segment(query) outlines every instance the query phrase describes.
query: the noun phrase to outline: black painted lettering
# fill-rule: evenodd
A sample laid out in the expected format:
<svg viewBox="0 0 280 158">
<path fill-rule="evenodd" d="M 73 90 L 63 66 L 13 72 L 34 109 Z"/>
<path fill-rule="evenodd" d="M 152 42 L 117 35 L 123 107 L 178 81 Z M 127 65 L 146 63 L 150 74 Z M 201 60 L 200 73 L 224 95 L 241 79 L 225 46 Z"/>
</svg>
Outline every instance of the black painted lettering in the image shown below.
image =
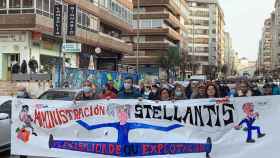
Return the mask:
<svg viewBox="0 0 280 158">
<path fill-rule="evenodd" d="M 137 104 L 136 106 L 135 104 L 135 118 L 143 118 L 143 109 L 142 105 Z"/>
<path fill-rule="evenodd" d="M 189 119 L 190 124 L 193 125 L 193 120 L 191 107 L 187 107 L 186 113 L 183 119 L 183 120 L 186 124 L 187 122 L 188 114 L 190 116 Z"/>
<path fill-rule="evenodd" d="M 234 117 L 233 113 L 235 109 L 233 104 L 223 104 L 223 117 L 225 117 L 225 116 L 228 112 L 228 116 L 229 115 L 227 120 L 224 120 L 224 122 L 225 126 L 230 125 L 228 124 L 234 123 L 234 118 L 232 117 Z M 229 108 L 226 108 L 227 107 Z"/>
<path fill-rule="evenodd" d="M 178 117 L 179 111 L 178 106 L 174 106 L 174 120 L 175 120 L 179 122 L 183 121 L 182 120 L 182 116 Z"/>
<path fill-rule="evenodd" d="M 219 114 L 219 109 L 220 105 L 217 105 L 216 108 L 216 114 L 217 118 L 216 116 L 216 122 L 215 126 L 217 126 L 221 127 L 220 119 Z"/>
<path fill-rule="evenodd" d="M 207 109 L 208 110 L 209 118 L 207 124 L 208 126 L 212 127 L 213 126 L 212 123 L 212 118 L 211 111 L 215 113 L 216 115 L 215 109 L 215 105 L 206 105 L 205 104 L 204 109 Z"/>
<path fill-rule="evenodd" d="M 200 125 L 201 126 L 203 127 L 204 125 L 203 118 L 202 120 L 201 106 L 195 106 L 195 125 L 198 126 L 198 119 L 199 117 Z"/>
<path fill-rule="evenodd" d="M 159 115 L 161 112 L 161 106 L 153 106 L 153 118 L 156 119 L 160 119 L 163 118 Z"/>
<path fill-rule="evenodd" d="M 167 116 L 167 109 L 166 105 L 163 106 L 164 114 L 164 119 L 172 121 L 170 120 L 172 120 L 172 116 Z"/>
</svg>

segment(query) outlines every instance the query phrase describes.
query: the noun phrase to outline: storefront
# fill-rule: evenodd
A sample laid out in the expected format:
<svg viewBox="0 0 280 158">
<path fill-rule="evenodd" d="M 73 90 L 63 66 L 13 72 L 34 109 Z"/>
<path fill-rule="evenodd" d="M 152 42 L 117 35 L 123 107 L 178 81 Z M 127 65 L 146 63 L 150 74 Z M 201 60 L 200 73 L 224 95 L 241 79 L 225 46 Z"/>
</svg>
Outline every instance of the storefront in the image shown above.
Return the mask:
<svg viewBox="0 0 280 158">
<path fill-rule="evenodd" d="M 93 64 L 94 69 L 101 70 L 113 71 L 117 71 L 117 65 L 121 58 L 121 54 L 115 53 L 105 49 L 101 49 L 100 53 L 96 53 L 96 47 L 88 46 L 90 45 L 84 45 L 83 43 L 82 47 L 82 51 L 79 55 L 79 67 L 82 68 L 88 68 Z"/>
<path fill-rule="evenodd" d="M 11 74 L 12 64 L 16 63 L 20 64 L 22 60 L 26 60 L 29 56 L 29 43 L 28 41 L 29 37 L 29 33 L 27 32 L 23 32 L 17 31 L 19 32 L 0 32 L 0 80 L 8 80 L 11 78 Z"/>
<path fill-rule="evenodd" d="M 54 68 L 58 65 L 61 64 L 60 43 L 57 38 L 51 36 L 45 35 L 39 32 L 25 31 L 6 32 L 2 31 L 0 34 L 0 80 L 11 80 L 11 74 L 12 64 L 17 62 L 20 67 L 24 60 L 28 63 L 31 58 L 37 61 L 38 65 L 37 73 L 47 73 L 54 72 Z M 77 54 L 73 53 L 66 53 L 65 56 L 66 66 L 74 68 L 78 67 L 77 66 Z M 30 68 L 27 68 L 27 73 L 30 73 Z"/>
</svg>

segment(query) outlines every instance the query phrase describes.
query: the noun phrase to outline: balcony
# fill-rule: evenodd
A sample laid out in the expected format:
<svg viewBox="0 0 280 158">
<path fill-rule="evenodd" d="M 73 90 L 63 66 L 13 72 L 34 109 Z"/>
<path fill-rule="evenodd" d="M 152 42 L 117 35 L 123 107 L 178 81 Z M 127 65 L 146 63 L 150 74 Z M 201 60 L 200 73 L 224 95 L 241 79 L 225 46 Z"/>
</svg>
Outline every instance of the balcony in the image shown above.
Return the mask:
<svg viewBox="0 0 280 158">
<path fill-rule="evenodd" d="M 32 14 L 22 14 L 18 15 L 8 15 L 0 16 L 0 30 L 32 30 L 44 33 L 52 36 L 53 32 L 53 23 L 51 18 L 40 15 Z M 68 37 L 69 40 L 76 41 L 81 43 L 85 43 L 90 45 L 97 46 L 101 47 L 101 48 L 113 50 L 113 52 L 117 52 L 126 53 L 132 52 L 132 45 L 126 43 L 122 40 L 113 37 L 102 33 L 88 31 L 88 30 L 81 29 L 77 27 L 77 29 L 76 36 L 70 37 Z"/>
<path fill-rule="evenodd" d="M 132 30 L 132 28 L 129 24 L 125 22 L 120 18 L 113 15 L 113 13 L 111 13 L 109 9 L 107 9 L 93 5 L 95 4 L 91 2 L 86 0 L 65 0 L 66 3 L 75 4 L 79 5 L 80 8 L 89 12 L 90 13 L 91 13 L 98 17 L 102 22 L 111 26 L 116 27 L 123 31 L 128 32 Z"/>
<path fill-rule="evenodd" d="M 159 62 L 159 57 L 157 56 L 140 56 L 138 57 L 139 61 L 139 64 L 158 64 Z M 135 65 L 136 63 L 137 57 L 135 56 L 124 56 L 124 57 L 121 62 L 122 64 Z"/>
<path fill-rule="evenodd" d="M 185 17 L 187 16 L 185 12 L 185 11 L 182 10 L 188 10 L 183 6 L 187 6 L 187 4 L 182 0 L 180 1 L 181 5 L 177 4 L 176 3 L 174 0 L 139 0 L 140 6 L 145 6 L 143 7 L 148 6 L 146 7 L 155 6 L 165 6 L 170 10 L 176 15 L 181 15 Z M 136 8 L 138 4 L 138 0 L 132 0 L 134 8 L 135 6 Z"/>
<path fill-rule="evenodd" d="M 164 19 L 171 25 L 175 28 L 179 28 L 180 27 L 180 23 L 178 19 L 171 13 L 167 11 L 164 11 L 160 12 L 139 12 L 138 14 L 134 15 L 134 19 L 138 20 L 137 19 L 139 16 L 139 19 Z"/>
<path fill-rule="evenodd" d="M 170 46 L 169 43 L 165 43 L 164 41 L 160 42 L 160 41 L 158 42 L 151 42 L 143 43 L 139 43 L 139 49 L 142 50 L 167 50 L 169 47 Z M 137 48 L 137 44 L 134 44 L 133 49 L 136 50 Z"/>
<path fill-rule="evenodd" d="M 180 41 L 182 38 L 180 34 L 171 28 L 169 27 L 163 27 L 165 28 L 160 27 L 158 28 L 153 28 L 139 29 L 139 34 L 142 35 L 152 36 L 155 35 L 163 35 L 168 37 L 176 41 Z M 137 34 L 137 29 L 134 30 L 130 33 L 129 33 L 125 35 L 132 36 L 136 36 Z"/>
</svg>

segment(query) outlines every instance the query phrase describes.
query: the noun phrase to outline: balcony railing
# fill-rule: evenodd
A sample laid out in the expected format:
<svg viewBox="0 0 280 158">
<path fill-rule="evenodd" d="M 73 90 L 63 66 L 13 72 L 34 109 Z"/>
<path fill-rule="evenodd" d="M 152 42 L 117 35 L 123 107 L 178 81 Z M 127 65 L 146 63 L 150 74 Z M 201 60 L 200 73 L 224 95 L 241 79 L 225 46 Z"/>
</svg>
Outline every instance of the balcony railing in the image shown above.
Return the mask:
<svg viewBox="0 0 280 158">
<path fill-rule="evenodd" d="M 12 76 L 12 81 L 28 81 L 33 80 L 38 81 L 51 80 L 51 75 L 49 74 L 43 74 L 39 73 L 35 74 L 28 74 L 16 73 L 18 74 L 14 74 L 10 75 Z"/>
</svg>

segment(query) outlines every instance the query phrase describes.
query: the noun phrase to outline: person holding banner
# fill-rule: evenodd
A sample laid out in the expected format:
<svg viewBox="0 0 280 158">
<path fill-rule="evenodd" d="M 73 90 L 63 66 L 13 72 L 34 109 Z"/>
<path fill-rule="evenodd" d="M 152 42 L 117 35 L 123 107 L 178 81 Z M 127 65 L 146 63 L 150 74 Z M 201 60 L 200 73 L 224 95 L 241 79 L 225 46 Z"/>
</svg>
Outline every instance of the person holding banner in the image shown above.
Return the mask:
<svg viewBox="0 0 280 158">
<path fill-rule="evenodd" d="M 217 85 L 213 84 L 214 83 L 211 83 L 207 84 L 205 91 L 206 90 L 205 94 L 206 92 L 206 98 L 219 98 L 220 97 L 219 92 Z"/>
<path fill-rule="evenodd" d="M 238 88 L 238 89 L 235 95 L 233 96 L 238 97 L 246 97 L 253 96 L 252 91 L 250 89 L 248 82 L 243 80 L 243 82 L 242 80 L 238 86 L 237 84 Z"/>
<path fill-rule="evenodd" d="M 173 95 L 174 100 L 182 100 L 186 99 L 186 97 L 184 91 L 185 91 L 183 86 L 181 84 L 177 84 L 176 83 L 175 88 Z"/>
<path fill-rule="evenodd" d="M 106 84 L 104 89 L 102 93 L 100 94 L 98 98 L 101 99 L 116 99 L 117 97 L 117 95 L 111 90 L 113 89 L 111 89 L 109 84 Z"/>
<path fill-rule="evenodd" d="M 126 77 L 124 81 L 123 89 L 118 93 L 118 99 L 134 99 L 142 97 L 140 93 L 137 89 L 133 87 L 133 79 L 129 77 Z"/>
<path fill-rule="evenodd" d="M 171 100 L 171 94 L 170 90 L 166 88 L 162 88 L 160 91 L 160 101 L 167 101 Z"/>
</svg>

